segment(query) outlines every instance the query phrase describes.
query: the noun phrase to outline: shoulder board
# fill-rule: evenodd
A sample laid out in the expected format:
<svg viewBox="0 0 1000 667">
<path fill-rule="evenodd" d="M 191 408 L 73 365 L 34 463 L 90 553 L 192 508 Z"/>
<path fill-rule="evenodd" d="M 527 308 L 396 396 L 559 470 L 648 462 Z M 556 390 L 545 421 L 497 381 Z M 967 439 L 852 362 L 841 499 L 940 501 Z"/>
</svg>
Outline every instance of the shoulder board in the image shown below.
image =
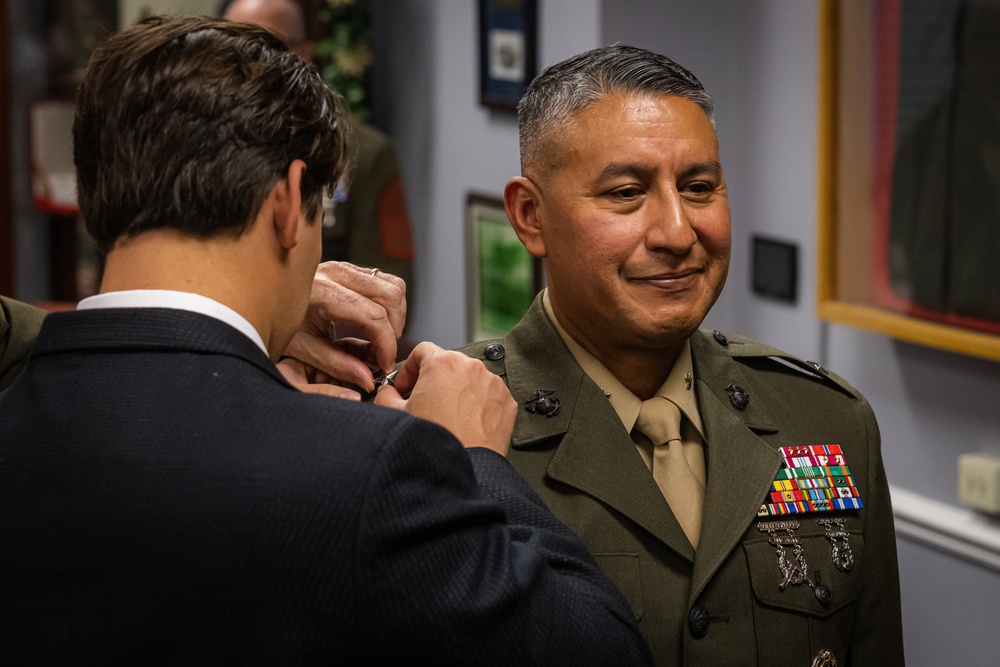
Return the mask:
<svg viewBox="0 0 1000 667">
<path fill-rule="evenodd" d="M 775 360 L 808 376 L 818 380 L 827 382 L 856 398 L 863 399 L 862 395 L 852 386 L 842 378 L 815 361 L 803 360 L 775 347 L 770 346 L 751 338 L 735 334 L 712 332 L 702 332 L 707 336 L 714 339 L 732 358 L 738 360 L 742 358 L 767 358 Z"/>
</svg>

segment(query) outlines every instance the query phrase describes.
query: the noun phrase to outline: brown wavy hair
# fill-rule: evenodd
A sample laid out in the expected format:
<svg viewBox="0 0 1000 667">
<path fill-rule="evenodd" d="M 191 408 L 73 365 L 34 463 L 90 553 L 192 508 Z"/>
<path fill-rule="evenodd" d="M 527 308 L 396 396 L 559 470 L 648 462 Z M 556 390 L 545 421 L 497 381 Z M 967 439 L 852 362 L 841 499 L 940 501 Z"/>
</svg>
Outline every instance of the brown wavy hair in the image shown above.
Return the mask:
<svg viewBox="0 0 1000 667">
<path fill-rule="evenodd" d="M 118 241 L 156 228 L 171 228 L 194 236 L 241 235 L 254 220 L 266 196 L 296 158 L 307 164 L 301 187 L 304 210 L 310 220 L 319 214 L 325 189 L 331 191 L 347 167 L 348 131 L 341 98 L 323 82 L 315 68 L 295 55 L 281 39 L 258 26 L 209 18 L 180 18 L 151 17 L 110 37 L 95 49 L 79 92 L 73 135 L 80 208 L 88 229 L 105 253 Z"/>
</svg>

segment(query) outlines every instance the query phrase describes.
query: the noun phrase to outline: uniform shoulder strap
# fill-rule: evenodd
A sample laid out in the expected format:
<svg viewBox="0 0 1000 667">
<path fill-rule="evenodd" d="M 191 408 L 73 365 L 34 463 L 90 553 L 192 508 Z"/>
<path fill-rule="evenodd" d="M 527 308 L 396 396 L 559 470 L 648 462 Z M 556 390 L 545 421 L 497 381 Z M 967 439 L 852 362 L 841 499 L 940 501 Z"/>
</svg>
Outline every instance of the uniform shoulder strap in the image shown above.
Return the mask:
<svg viewBox="0 0 1000 667">
<path fill-rule="evenodd" d="M 491 372 L 502 377 L 506 376 L 506 371 L 504 359 L 506 354 L 502 339 L 496 339 L 492 340 L 478 341 L 466 345 L 456 350 L 472 358 L 476 358 L 481 360 Z"/>
<path fill-rule="evenodd" d="M 841 377 L 814 361 L 804 360 L 782 350 L 745 336 L 715 331 L 711 333 L 701 332 L 721 346 L 734 360 L 746 362 L 755 359 L 770 359 L 793 369 L 821 382 L 825 382 L 858 399 L 863 399 L 863 395 Z"/>
</svg>

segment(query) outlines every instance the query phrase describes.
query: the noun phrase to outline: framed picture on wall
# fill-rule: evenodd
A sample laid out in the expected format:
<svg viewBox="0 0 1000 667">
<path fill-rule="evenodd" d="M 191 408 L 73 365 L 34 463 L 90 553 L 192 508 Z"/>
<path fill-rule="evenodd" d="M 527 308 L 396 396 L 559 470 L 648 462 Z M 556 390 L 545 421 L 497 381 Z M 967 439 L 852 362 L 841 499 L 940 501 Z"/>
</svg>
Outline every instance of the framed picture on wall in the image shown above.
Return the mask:
<svg viewBox="0 0 1000 667">
<path fill-rule="evenodd" d="M 517 323 L 528 309 L 536 293 L 541 289 L 542 277 L 541 261 L 530 255 L 521 243 L 508 221 L 501 198 L 473 193 L 469 193 L 466 204 L 466 241 L 467 333 L 469 341 L 481 340 L 503 336 Z"/>
<path fill-rule="evenodd" d="M 895 338 L 1000 361 L 1000 276 L 994 259 L 1000 243 L 1000 116 L 987 110 L 1000 106 L 996 61 L 1000 54 L 1000 12 L 993 3 L 956 0 L 874 0 L 868 4 L 821 0 L 820 21 L 817 315 L 822 319 L 882 333 Z"/>
<path fill-rule="evenodd" d="M 479 37 L 480 103 L 489 107 L 514 111 L 527 86 L 536 74 L 537 30 L 537 0 L 479 0 Z"/>
</svg>

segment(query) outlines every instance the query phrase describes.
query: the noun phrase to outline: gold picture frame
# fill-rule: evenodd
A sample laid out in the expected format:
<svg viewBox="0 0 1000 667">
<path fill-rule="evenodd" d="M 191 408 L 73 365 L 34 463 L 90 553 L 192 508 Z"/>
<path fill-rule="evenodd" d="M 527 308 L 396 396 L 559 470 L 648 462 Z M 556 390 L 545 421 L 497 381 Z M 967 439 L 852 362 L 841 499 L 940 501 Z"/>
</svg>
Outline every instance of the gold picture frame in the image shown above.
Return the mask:
<svg viewBox="0 0 1000 667">
<path fill-rule="evenodd" d="M 873 205 L 864 194 L 874 192 L 880 147 L 872 144 L 885 139 L 872 125 L 875 116 L 874 77 L 879 64 L 873 45 L 875 38 L 872 7 L 880 3 L 855 3 L 821 0 L 819 4 L 818 48 L 819 52 L 818 92 L 817 315 L 822 320 L 888 335 L 901 340 L 964 354 L 1000 361 L 1000 335 L 897 311 L 881 306 L 870 296 L 873 264 L 871 253 L 880 251 L 872 230 Z"/>
</svg>

